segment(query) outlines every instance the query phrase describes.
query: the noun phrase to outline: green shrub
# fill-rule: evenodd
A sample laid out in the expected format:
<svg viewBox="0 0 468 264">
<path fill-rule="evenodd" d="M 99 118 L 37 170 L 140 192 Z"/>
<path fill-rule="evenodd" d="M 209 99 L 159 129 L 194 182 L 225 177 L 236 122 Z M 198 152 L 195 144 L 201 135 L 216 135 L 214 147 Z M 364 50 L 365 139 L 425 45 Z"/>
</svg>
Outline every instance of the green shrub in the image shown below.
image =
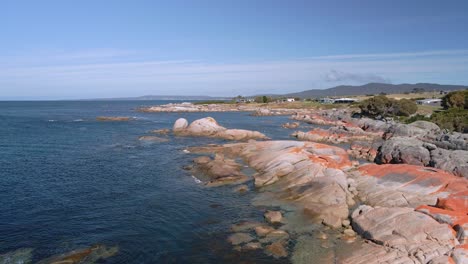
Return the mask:
<svg viewBox="0 0 468 264">
<path fill-rule="evenodd" d="M 402 99 L 400 100 L 395 102 L 395 109 L 396 115 L 401 116 L 409 116 L 413 114 L 418 110 L 417 106 L 415 102 L 407 99 Z"/>
<path fill-rule="evenodd" d="M 365 100 L 358 105 L 361 110 L 361 114 L 367 116 L 375 117 L 379 116 L 383 117 L 394 116 L 408 116 L 417 112 L 417 105 L 413 101 L 406 99 L 397 100 L 389 98 L 383 95 L 379 95 Z"/>
<path fill-rule="evenodd" d="M 435 123 L 440 127 L 446 129 L 459 132 L 466 133 L 468 132 L 468 110 L 456 108 L 451 109 L 434 113 L 431 117 L 431 121 Z"/>
<path fill-rule="evenodd" d="M 467 96 L 468 98 L 468 90 L 463 90 L 465 91 L 457 91 L 451 92 L 446 95 L 442 98 L 442 105 L 444 109 L 455 108 L 463 108 L 468 109 Z"/>
</svg>

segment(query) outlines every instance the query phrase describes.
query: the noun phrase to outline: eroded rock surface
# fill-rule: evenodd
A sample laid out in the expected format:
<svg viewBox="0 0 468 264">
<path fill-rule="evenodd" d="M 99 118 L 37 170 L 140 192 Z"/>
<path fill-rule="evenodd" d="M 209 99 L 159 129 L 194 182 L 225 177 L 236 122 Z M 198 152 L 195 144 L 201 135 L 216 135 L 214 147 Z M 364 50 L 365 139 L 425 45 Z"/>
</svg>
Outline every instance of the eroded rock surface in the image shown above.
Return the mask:
<svg viewBox="0 0 468 264">
<path fill-rule="evenodd" d="M 348 215 L 347 195 L 348 195 L 346 175 L 342 170 L 353 167 L 346 152 L 340 148 L 318 143 L 290 141 L 271 141 L 259 142 L 253 141 L 248 143 L 226 144 L 223 148 L 215 147 L 213 151 L 227 153 L 235 157 L 241 157 L 251 167 L 258 172 L 252 176 L 256 187 L 272 186 L 268 191 L 273 193 L 277 198 L 298 206 L 308 215 L 319 220 L 332 227 L 340 227 L 342 220 L 346 219 Z"/>
<path fill-rule="evenodd" d="M 216 120 L 210 117 L 199 119 L 194 121 L 189 125 L 187 126 L 188 123 L 187 120 L 181 118 L 176 121 L 173 127 L 173 131 L 176 135 L 181 136 L 199 136 L 220 138 L 228 140 L 238 140 L 261 139 L 269 139 L 265 135 L 260 132 L 240 129 L 228 129 L 224 127 L 219 125 Z"/>
<path fill-rule="evenodd" d="M 214 159 L 207 156 L 202 156 L 194 159 L 194 166 L 192 169 L 193 173 L 203 182 L 208 186 L 217 186 L 229 184 L 237 184 L 242 183 L 248 180 L 248 178 L 245 174 L 241 172 L 242 165 L 238 163 L 234 160 L 226 158 L 221 154 L 216 154 Z"/>
<path fill-rule="evenodd" d="M 435 258 L 449 253 L 459 243 L 454 234 L 452 229 L 448 225 L 439 223 L 431 217 L 416 211 L 412 208 L 404 208 L 400 207 L 388 208 L 384 207 L 374 208 L 367 206 L 361 206 L 354 211 L 352 216 L 353 220 L 353 228 L 357 233 L 379 245 L 387 247 L 398 252 L 406 252 L 408 258 L 417 263 L 426 263 Z"/>
</svg>

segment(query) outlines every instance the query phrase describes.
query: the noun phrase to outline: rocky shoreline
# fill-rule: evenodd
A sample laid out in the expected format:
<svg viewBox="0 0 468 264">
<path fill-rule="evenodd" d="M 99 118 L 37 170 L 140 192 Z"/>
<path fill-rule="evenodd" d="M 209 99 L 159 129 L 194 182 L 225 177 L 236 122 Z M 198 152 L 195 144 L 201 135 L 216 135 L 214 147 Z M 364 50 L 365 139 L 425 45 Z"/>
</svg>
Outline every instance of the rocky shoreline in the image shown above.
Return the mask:
<svg viewBox="0 0 468 264">
<path fill-rule="evenodd" d="M 252 181 L 259 198 L 253 204 L 262 208 L 269 208 L 265 213 L 265 223 L 241 222 L 232 228 L 232 235 L 227 239 L 237 251 L 260 250 L 277 258 L 289 257 L 293 263 L 310 263 L 318 260 L 322 263 L 468 263 L 468 135 L 443 131 L 433 123 L 420 121 L 407 125 L 391 121 L 380 121 L 363 118 L 352 118 L 350 110 L 295 111 L 291 117 L 294 121 L 329 127 L 294 132 L 292 136 L 300 140 L 270 140 L 260 132 L 224 128 L 211 118 L 196 120 L 189 125 L 187 120 L 180 119 L 176 121 L 172 132 L 177 136 L 204 136 L 245 142 L 189 148 L 186 152 L 198 155 L 187 169 L 198 176 L 206 186 L 236 185 L 233 190 L 243 192 L 251 190 L 246 182 Z M 241 169 L 247 166 L 256 172 L 252 175 L 246 175 Z M 296 129 L 300 127 L 299 123 L 288 123 L 282 127 Z M 349 150 L 329 144 L 349 144 Z M 318 247 L 320 252 L 312 253 Z M 363 159 L 372 162 L 366 164 Z"/>
</svg>

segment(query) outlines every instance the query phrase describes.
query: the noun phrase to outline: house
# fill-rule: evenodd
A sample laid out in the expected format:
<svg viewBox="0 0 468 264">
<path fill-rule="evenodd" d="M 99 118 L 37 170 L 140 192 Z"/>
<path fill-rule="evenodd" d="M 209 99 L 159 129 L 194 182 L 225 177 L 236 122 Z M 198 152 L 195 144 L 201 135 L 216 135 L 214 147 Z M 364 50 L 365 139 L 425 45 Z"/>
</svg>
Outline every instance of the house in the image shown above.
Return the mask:
<svg viewBox="0 0 468 264">
<path fill-rule="evenodd" d="M 250 103 L 255 101 L 254 98 L 237 98 L 235 99 L 236 103 Z"/>
<path fill-rule="evenodd" d="M 357 99 L 351 98 L 337 98 L 339 99 L 334 99 L 334 103 L 336 104 L 341 103 L 353 103 L 358 101 Z"/>
<path fill-rule="evenodd" d="M 318 101 L 323 104 L 333 104 L 335 100 L 331 98 L 320 98 Z"/>
<path fill-rule="evenodd" d="M 425 105 L 440 106 L 442 101 L 442 99 L 424 99 L 420 100 L 417 100 L 416 103 L 420 105 Z"/>
<path fill-rule="evenodd" d="M 295 100 L 295 98 L 286 98 L 286 102 L 294 102 Z"/>
</svg>

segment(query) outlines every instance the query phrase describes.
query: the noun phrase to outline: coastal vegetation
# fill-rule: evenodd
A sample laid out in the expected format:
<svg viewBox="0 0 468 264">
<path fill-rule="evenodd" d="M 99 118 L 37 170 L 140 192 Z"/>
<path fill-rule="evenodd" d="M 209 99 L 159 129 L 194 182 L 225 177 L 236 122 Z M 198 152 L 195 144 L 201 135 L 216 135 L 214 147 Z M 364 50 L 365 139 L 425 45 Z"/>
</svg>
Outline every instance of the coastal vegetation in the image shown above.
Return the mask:
<svg viewBox="0 0 468 264">
<path fill-rule="evenodd" d="M 421 115 L 416 115 L 409 118 L 404 122 L 409 123 L 420 120 L 433 122 L 443 129 L 447 129 L 451 131 L 464 132 L 464 133 L 468 132 L 468 90 L 463 90 L 461 91 L 457 91 L 451 92 L 446 95 L 442 98 L 442 107 L 445 109 L 438 111 L 436 111 L 429 116 Z"/>
<path fill-rule="evenodd" d="M 388 97 L 384 95 L 378 95 L 365 100 L 361 102 L 358 106 L 360 109 L 362 115 L 372 117 L 384 117 L 405 116 L 409 116 L 417 112 L 417 107 L 416 103 L 410 100 L 406 99 L 396 100 Z"/>
</svg>

